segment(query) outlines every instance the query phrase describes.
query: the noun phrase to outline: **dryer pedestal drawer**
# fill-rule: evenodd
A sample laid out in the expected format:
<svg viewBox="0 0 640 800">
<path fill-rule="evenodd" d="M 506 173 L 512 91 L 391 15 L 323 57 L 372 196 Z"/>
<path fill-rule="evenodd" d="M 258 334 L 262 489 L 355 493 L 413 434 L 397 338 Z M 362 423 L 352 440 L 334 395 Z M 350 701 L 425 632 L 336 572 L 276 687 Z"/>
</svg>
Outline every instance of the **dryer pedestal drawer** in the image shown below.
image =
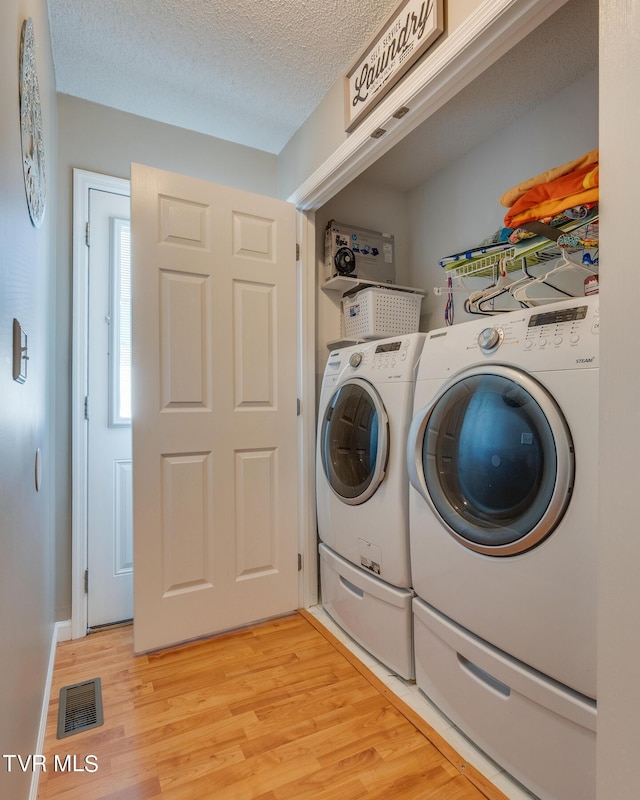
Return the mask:
<svg viewBox="0 0 640 800">
<path fill-rule="evenodd" d="M 339 626 L 371 654 L 403 678 L 412 679 L 414 675 L 411 608 L 412 590 L 396 588 L 369 574 L 337 555 L 324 544 L 319 545 L 323 607 Z"/>
<path fill-rule="evenodd" d="M 544 800 L 593 800 L 595 796 L 596 733 L 596 703 L 549 679 L 482 641 L 437 612 L 418 598 L 413 598 L 416 681 L 418 686 L 464 734 L 532 792 Z"/>
</svg>

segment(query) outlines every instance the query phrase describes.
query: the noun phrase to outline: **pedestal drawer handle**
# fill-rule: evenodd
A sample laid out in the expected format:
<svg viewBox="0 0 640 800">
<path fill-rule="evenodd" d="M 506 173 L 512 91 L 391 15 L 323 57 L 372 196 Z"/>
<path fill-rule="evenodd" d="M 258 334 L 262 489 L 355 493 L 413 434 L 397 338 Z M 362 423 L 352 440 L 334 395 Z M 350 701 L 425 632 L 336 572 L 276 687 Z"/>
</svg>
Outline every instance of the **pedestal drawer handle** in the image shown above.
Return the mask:
<svg viewBox="0 0 640 800">
<path fill-rule="evenodd" d="M 511 692 L 510 687 L 500 681 L 457 652 L 457 658 L 462 667 L 472 675 L 492 689 L 505 697 L 509 697 Z"/>
<path fill-rule="evenodd" d="M 339 576 L 341 584 L 348 590 L 352 593 L 361 598 L 364 597 L 364 591 L 346 579 L 342 576 Z"/>
</svg>

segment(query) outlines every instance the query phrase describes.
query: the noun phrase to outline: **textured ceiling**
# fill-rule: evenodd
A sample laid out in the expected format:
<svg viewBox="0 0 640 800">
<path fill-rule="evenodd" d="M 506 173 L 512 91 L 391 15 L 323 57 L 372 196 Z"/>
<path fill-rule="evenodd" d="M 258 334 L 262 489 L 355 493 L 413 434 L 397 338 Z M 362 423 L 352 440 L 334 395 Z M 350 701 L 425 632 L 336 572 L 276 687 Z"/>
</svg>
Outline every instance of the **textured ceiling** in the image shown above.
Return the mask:
<svg viewBox="0 0 640 800">
<path fill-rule="evenodd" d="M 399 0 L 259 0 L 249 3 L 240 0 L 48 0 L 57 91 L 90 101 L 277 154 L 326 93 L 363 50 L 372 35 Z"/>
</svg>

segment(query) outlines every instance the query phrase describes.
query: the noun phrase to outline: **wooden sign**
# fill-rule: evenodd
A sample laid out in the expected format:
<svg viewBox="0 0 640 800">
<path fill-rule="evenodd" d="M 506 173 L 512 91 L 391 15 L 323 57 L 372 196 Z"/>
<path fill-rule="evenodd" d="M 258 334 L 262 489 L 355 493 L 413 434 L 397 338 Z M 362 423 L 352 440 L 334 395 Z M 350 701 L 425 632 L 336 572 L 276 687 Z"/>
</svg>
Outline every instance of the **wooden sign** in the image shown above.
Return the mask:
<svg viewBox="0 0 640 800">
<path fill-rule="evenodd" d="M 425 52 L 444 30 L 443 15 L 443 0 L 404 0 L 379 30 L 373 41 L 345 77 L 346 132 L 353 130 L 359 123 Z"/>
</svg>

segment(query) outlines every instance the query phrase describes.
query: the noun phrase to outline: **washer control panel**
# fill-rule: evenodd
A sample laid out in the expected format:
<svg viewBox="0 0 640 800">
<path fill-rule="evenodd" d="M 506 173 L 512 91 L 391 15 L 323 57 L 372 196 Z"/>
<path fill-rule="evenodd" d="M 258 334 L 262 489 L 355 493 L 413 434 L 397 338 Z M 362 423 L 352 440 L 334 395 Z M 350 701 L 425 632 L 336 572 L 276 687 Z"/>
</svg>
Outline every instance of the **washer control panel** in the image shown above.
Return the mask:
<svg viewBox="0 0 640 800">
<path fill-rule="evenodd" d="M 331 352 L 325 370 L 323 383 L 330 382 L 334 384 L 351 374 L 358 374 L 360 377 L 374 381 L 406 381 L 415 379 L 415 367 L 420 355 L 426 334 L 422 333 L 414 333 L 391 338 L 366 342 Z"/>
<path fill-rule="evenodd" d="M 377 368 L 394 367 L 399 364 L 406 361 L 409 350 L 410 340 L 406 338 L 393 341 L 387 341 L 376 345 L 373 354 L 373 366 Z"/>
</svg>

